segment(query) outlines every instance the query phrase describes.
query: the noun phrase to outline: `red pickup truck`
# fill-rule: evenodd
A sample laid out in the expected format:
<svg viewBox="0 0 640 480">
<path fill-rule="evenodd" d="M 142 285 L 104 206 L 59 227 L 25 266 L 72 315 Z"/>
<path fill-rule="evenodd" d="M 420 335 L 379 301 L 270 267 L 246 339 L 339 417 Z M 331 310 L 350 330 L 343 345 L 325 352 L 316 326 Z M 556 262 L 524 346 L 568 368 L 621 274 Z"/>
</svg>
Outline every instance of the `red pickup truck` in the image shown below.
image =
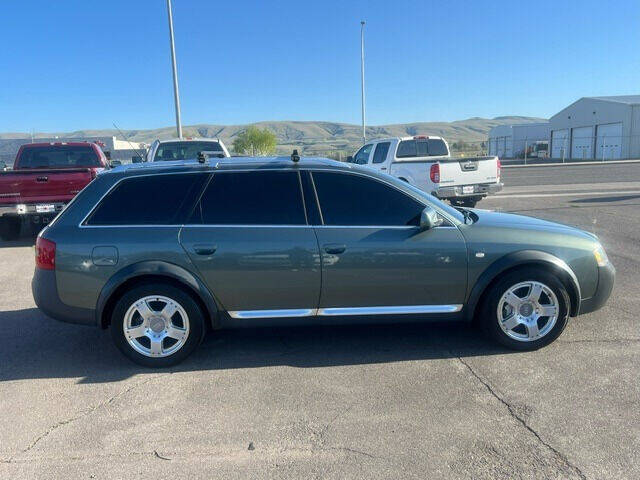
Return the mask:
<svg viewBox="0 0 640 480">
<path fill-rule="evenodd" d="M 0 237 L 6 240 L 16 239 L 19 235 L 22 225 L 27 222 L 38 225 L 48 224 L 62 209 L 65 205 L 103 170 L 109 166 L 108 159 L 97 144 L 86 142 L 72 143 L 34 143 L 21 146 L 17 154 L 12 170 L 0 172 Z"/>
</svg>

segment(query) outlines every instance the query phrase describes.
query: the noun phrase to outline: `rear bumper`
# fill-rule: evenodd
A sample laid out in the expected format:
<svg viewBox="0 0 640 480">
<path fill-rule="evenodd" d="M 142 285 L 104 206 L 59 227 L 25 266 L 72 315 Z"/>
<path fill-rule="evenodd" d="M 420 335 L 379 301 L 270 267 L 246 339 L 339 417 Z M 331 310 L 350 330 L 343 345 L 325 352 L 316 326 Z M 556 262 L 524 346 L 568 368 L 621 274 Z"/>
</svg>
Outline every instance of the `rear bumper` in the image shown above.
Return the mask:
<svg viewBox="0 0 640 480">
<path fill-rule="evenodd" d="M 28 215 L 56 215 L 64 208 L 65 204 L 64 202 L 43 202 L 39 203 L 14 204 L 8 205 L 0 205 L 0 216 L 7 215 L 25 216 Z M 44 207 L 47 207 L 45 212 Z"/>
<path fill-rule="evenodd" d="M 475 197 L 479 196 L 483 197 L 489 194 L 494 194 L 502 190 L 503 186 L 503 183 L 491 183 L 487 184 L 479 184 L 473 185 L 473 192 L 469 193 L 463 193 L 463 185 L 439 187 L 433 193 L 437 198 L 444 199 L 452 198 Z"/>
<path fill-rule="evenodd" d="M 598 285 L 595 294 L 591 297 L 586 299 L 582 299 L 580 303 L 579 315 L 590 313 L 599 309 L 606 303 L 609 298 L 613 288 L 615 280 L 615 267 L 609 262 L 605 267 L 598 267 Z"/>
<path fill-rule="evenodd" d="M 70 306 L 62 302 L 57 291 L 56 278 L 54 270 L 43 270 L 36 267 L 32 283 L 32 292 L 36 305 L 48 316 L 59 321 L 69 323 L 96 326 L 95 315 L 95 310 L 81 308 Z"/>
</svg>

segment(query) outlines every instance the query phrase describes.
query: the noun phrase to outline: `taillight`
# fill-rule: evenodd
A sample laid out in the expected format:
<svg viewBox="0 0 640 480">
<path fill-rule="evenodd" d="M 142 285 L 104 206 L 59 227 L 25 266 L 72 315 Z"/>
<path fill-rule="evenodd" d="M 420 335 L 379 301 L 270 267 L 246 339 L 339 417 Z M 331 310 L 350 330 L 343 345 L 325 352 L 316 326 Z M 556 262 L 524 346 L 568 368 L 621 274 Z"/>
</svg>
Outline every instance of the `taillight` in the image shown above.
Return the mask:
<svg viewBox="0 0 640 480">
<path fill-rule="evenodd" d="M 497 159 L 497 178 L 499 179 L 501 175 L 501 163 L 499 159 Z"/>
<path fill-rule="evenodd" d="M 45 270 L 54 270 L 55 266 L 56 243 L 43 237 L 38 237 L 36 243 L 36 267 Z"/>
<path fill-rule="evenodd" d="M 432 183 L 439 183 L 440 181 L 440 167 L 438 163 L 436 163 L 431 165 L 430 170 L 430 178 Z"/>
</svg>

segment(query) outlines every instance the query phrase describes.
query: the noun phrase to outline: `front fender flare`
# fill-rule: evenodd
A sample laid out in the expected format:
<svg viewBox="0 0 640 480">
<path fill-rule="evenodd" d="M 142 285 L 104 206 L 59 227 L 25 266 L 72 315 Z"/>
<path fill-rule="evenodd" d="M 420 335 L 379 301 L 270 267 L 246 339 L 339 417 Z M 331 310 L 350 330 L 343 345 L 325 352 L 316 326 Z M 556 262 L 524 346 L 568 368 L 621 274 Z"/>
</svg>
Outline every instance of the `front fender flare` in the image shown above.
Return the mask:
<svg viewBox="0 0 640 480">
<path fill-rule="evenodd" d="M 562 272 L 562 280 L 569 292 L 570 297 L 572 301 L 570 312 L 571 317 L 577 315 L 579 311 L 581 298 L 580 288 L 578 280 L 575 274 L 568 264 L 561 259 L 549 253 L 536 250 L 522 250 L 505 255 L 496 260 L 485 269 L 480 276 L 471 290 L 466 303 L 465 316 L 466 320 L 472 320 L 483 294 L 489 285 L 500 275 L 504 272 L 518 266 L 536 266 L 550 267 L 558 271 Z"/>
<path fill-rule="evenodd" d="M 95 313 L 97 326 L 102 326 L 102 318 L 105 308 L 114 292 L 127 281 L 143 276 L 150 275 L 169 278 L 179 282 L 191 290 L 203 303 L 206 308 L 212 327 L 216 328 L 218 320 L 218 304 L 213 295 L 202 281 L 190 272 L 182 267 L 168 262 L 160 261 L 145 261 L 129 265 L 117 272 L 105 283 L 97 300 Z"/>
</svg>

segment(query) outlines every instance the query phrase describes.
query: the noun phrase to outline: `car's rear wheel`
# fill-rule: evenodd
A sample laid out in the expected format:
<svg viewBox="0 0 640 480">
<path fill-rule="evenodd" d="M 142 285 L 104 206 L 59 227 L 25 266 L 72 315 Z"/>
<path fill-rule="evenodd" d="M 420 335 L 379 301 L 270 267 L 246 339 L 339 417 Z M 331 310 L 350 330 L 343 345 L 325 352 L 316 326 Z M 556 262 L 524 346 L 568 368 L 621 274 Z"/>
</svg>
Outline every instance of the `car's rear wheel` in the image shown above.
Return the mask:
<svg viewBox="0 0 640 480">
<path fill-rule="evenodd" d="M 129 358 L 139 364 L 149 367 L 166 367 L 177 364 L 193 352 L 202 340 L 205 331 L 203 314 L 192 296 L 185 291 L 170 284 L 158 283 L 141 284 L 125 293 L 116 303 L 111 320 L 111 335 L 117 347 Z"/>
<path fill-rule="evenodd" d="M 11 240 L 15 240 L 20 237 L 22 223 L 21 219 L 18 217 L 7 216 L 0 218 L 0 238 L 7 241 Z"/>
<path fill-rule="evenodd" d="M 562 333 L 568 321 L 570 301 L 566 288 L 555 276 L 544 270 L 529 268 L 508 273 L 489 290 L 482 314 L 482 324 L 489 336 L 507 347 L 518 350 L 534 350 L 550 344 Z"/>
</svg>

